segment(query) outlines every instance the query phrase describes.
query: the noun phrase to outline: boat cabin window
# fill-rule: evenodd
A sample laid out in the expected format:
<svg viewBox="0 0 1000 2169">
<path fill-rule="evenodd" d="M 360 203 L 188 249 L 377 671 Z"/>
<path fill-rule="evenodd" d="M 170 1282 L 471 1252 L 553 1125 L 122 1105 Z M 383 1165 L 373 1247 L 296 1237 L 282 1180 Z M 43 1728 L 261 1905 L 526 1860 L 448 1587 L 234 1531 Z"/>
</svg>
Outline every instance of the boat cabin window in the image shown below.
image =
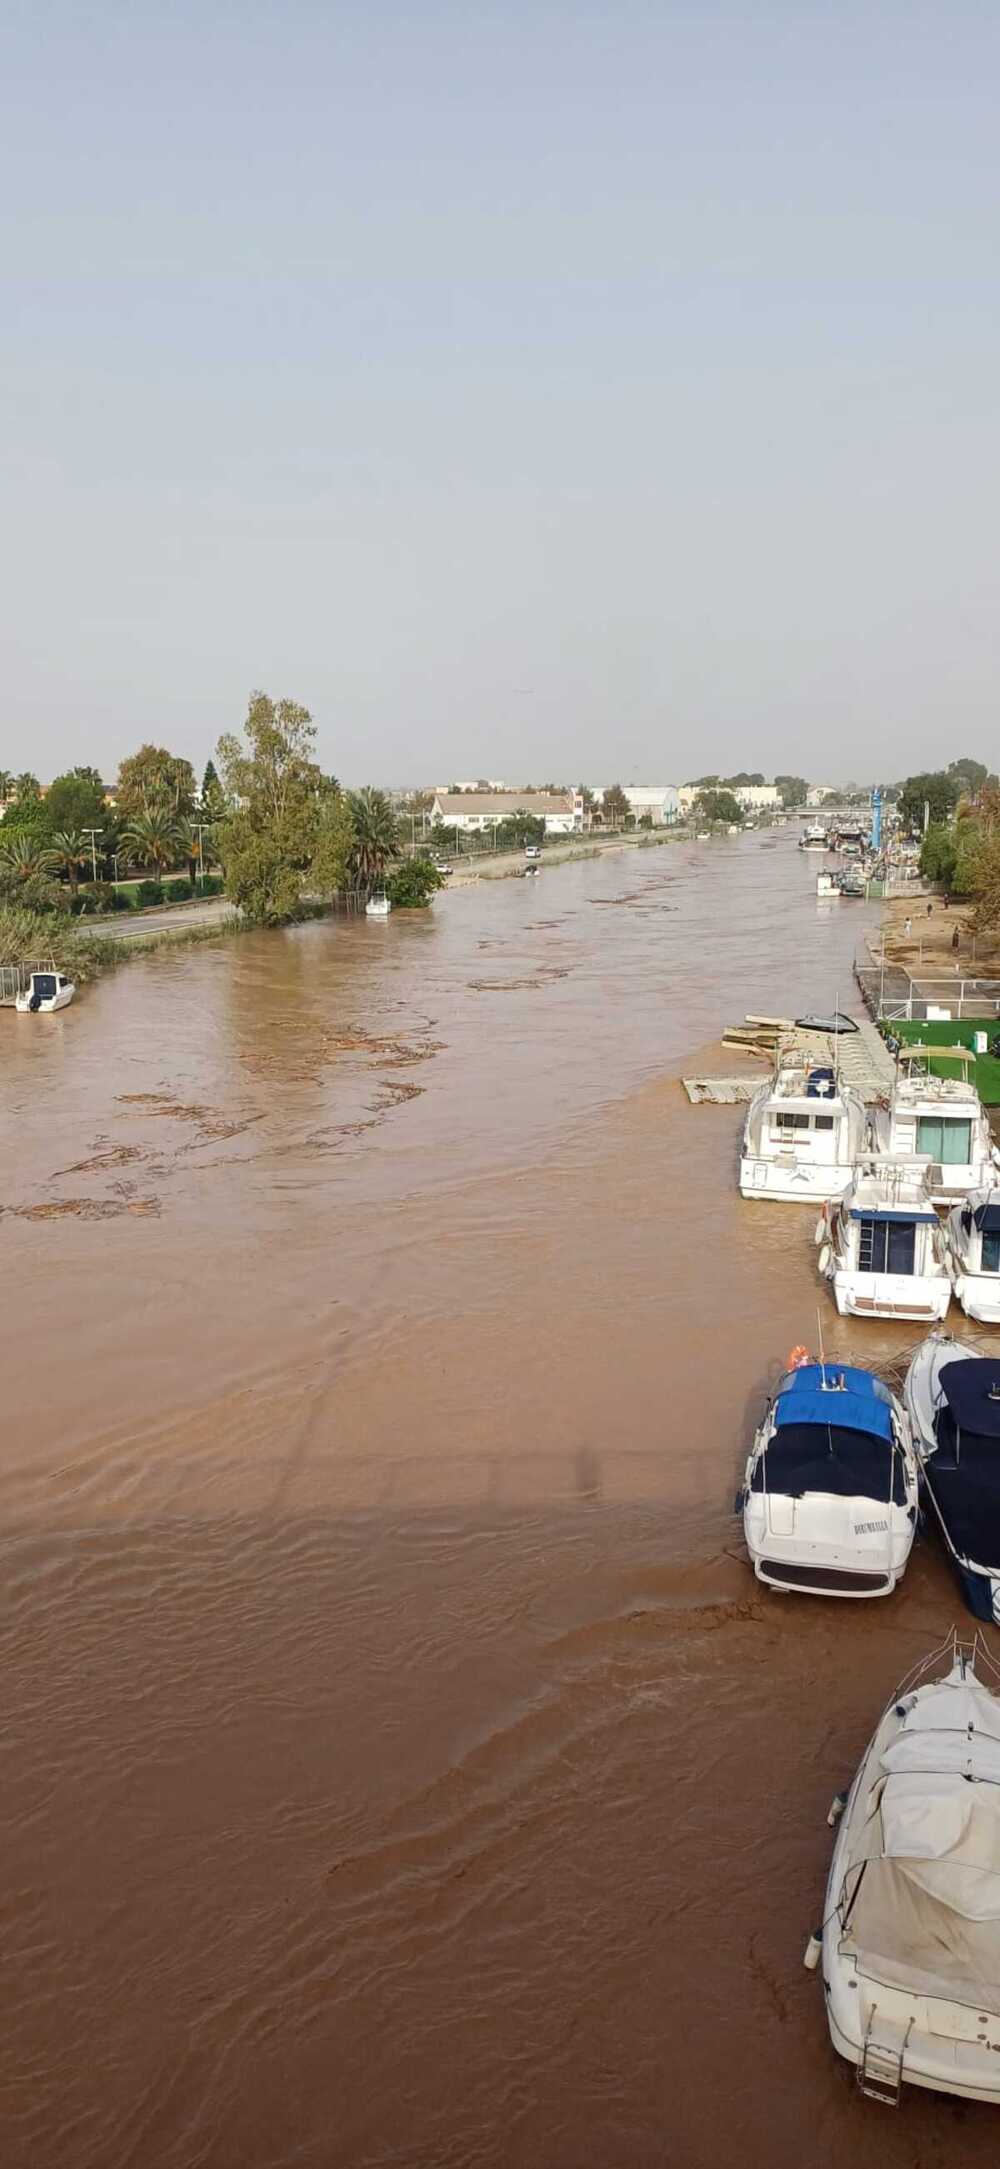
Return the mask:
<svg viewBox="0 0 1000 2169">
<path fill-rule="evenodd" d="M 1000 1233 L 983 1232 L 981 1239 L 981 1270 L 985 1272 L 1000 1272 Z"/>
<path fill-rule="evenodd" d="M 818 1114 L 813 1118 L 815 1130 L 833 1131 L 834 1126 L 834 1117 L 831 1115 L 822 1115 Z"/>
<path fill-rule="evenodd" d="M 778 1130 L 809 1130 L 811 1123 L 809 1114 L 780 1110 L 775 1112 L 774 1120 Z"/>
<path fill-rule="evenodd" d="M 57 983 L 54 974 L 34 974 L 32 984 L 34 993 L 43 1000 L 51 999 L 55 996 L 57 989 Z"/>
<path fill-rule="evenodd" d="M 917 1153 L 928 1155 L 941 1165 L 971 1164 L 971 1121 L 936 1116 L 917 1118 Z"/>
<path fill-rule="evenodd" d="M 914 1272 L 916 1223 L 905 1221 L 884 1221 L 862 1218 L 859 1230 L 859 1248 L 858 1269 L 862 1272 L 910 1275 Z"/>
</svg>

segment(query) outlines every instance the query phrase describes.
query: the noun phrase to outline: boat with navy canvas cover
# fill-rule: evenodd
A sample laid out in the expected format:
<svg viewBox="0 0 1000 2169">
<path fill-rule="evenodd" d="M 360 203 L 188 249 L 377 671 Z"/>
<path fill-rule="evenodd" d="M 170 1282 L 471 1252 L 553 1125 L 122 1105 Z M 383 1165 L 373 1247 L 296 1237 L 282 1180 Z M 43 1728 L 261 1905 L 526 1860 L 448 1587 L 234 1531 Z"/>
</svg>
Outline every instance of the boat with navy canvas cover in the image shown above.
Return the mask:
<svg viewBox="0 0 1000 2169">
<path fill-rule="evenodd" d="M 948 1215 L 944 1233 L 945 1246 L 956 1297 L 968 1316 L 985 1323 L 1000 1323 L 1000 1186 L 974 1192 L 965 1203 L 956 1205 Z"/>
<path fill-rule="evenodd" d="M 901 1403 L 875 1374 L 861 1367 L 825 1362 L 790 1370 L 783 1377 L 759 1427 L 746 1466 L 742 1498 L 745 1539 L 757 1579 L 778 1590 L 857 1598 L 889 1595 L 904 1571 L 915 1535 L 919 1478 L 907 1415 Z"/>
<path fill-rule="evenodd" d="M 977 1618 L 1000 1624 L 1000 1362 L 942 1333 L 931 1334 L 915 1352 L 904 1383 L 904 1400 L 911 1424 L 923 1489 L 934 1521 L 941 1534 L 968 1607 Z"/>
<path fill-rule="evenodd" d="M 839 1823 L 827 1887 L 822 1927 L 810 1940 L 806 1964 L 821 1962 L 827 2017 L 834 2048 L 855 2066 L 860 2092 L 891 2107 L 898 2104 L 904 2083 L 1000 2104 L 1000 1695 L 1000 1673 L 979 1637 L 964 1647 L 955 1636 L 906 1678 L 885 1709 L 845 1802 L 838 1794 L 828 1818 Z"/>
</svg>

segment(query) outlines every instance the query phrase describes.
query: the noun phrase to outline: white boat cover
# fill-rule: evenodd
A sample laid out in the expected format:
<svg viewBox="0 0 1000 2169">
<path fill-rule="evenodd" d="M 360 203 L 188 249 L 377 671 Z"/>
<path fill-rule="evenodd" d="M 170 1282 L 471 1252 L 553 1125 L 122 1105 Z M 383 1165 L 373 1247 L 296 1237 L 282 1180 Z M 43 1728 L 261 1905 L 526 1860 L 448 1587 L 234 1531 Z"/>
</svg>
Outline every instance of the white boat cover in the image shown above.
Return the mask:
<svg viewBox="0 0 1000 2169">
<path fill-rule="evenodd" d="M 1000 1703 L 984 1687 L 968 1682 L 942 1685 L 914 1698 L 899 1734 L 878 1759 L 864 1817 L 847 1861 L 847 1893 L 857 1890 L 848 1928 L 862 1974 L 925 1996 L 981 2005 L 984 2011 L 1000 2014 Z"/>
</svg>

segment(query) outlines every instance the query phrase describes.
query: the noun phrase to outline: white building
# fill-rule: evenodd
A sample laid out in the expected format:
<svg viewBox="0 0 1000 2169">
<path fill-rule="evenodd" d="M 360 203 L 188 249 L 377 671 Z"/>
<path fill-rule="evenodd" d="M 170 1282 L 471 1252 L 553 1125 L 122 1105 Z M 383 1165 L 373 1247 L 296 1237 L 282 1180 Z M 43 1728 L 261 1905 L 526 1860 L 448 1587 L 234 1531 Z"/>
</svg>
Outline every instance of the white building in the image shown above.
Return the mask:
<svg viewBox="0 0 1000 2169">
<path fill-rule="evenodd" d="M 820 807 L 828 800 L 837 797 L 836 788 L 832 786 L 820 786 L 812 785 L 807 788 L 806 803 L 807 808 L 812 809 Z"/>
<path fill-rule="evenodd" d="M 519 814 L 528 814 L 543 821 L 547 834 L 567 834 L 583 829 L 583 800 L 579 792 L 551 793 L 524 791 L 464 791 L 457 793 L 438 789 L 435 793 L 431 813 L 432 823 L 452 826 L 465 833 L 489 831 L 494 825 Z"/>
<path fill-rule="evenodd" d="M 628 805 L 629 813 L 636 825 L 648 816 L 654 827 L 669 825 L 680 817 L 679 793 L 675 786 L 645 786 L 623 785 L 622 789 Z M 602 803 L 611 785 L 595 790 L 594 798 Z"/>
<path fill-rule="evenodd" d="M 716 785 L 699 785 L 689 784 L 680 787 L 677 794 L 682 814 L 686 816 L 691 810 L 703 789 L 713 789 L 728 790 L 745 812 L 780 808 L 782 802 L 780 793 L 776 785 L 740 785 L 722 780 Z"/>
<path fill-rule="evenodd" d="M 755 811 L 781 807 L 781 793 L 775 785 L 734 785 L 728 786 L 744 811 Z"/>
</svg>

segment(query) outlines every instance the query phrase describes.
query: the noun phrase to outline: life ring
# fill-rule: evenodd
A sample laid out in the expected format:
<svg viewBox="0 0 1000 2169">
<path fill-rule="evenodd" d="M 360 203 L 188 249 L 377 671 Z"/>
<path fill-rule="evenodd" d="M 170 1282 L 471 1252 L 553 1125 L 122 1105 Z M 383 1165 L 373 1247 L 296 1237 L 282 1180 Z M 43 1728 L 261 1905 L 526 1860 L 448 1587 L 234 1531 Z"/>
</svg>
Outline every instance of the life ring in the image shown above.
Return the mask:
<svg viewBox="0 0 1000 2169">
<path fill-rule="evenodd" d="M 798 1344 L 790 1351 L 786 1360 L 786 1370 L 790 1372 L 809 1365 L 809 1352 L 805 1346 Z"/>
</svg>

